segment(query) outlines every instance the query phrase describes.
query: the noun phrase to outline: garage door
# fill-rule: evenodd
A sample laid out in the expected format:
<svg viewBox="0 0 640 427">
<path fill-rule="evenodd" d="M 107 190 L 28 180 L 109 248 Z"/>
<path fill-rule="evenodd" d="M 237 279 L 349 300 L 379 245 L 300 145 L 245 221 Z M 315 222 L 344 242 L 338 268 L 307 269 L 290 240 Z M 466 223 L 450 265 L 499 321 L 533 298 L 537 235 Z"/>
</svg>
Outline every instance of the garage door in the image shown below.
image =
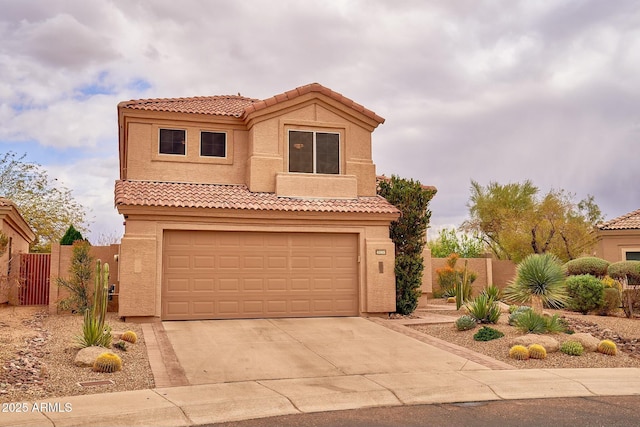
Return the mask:
<svg viewBox="0 0 640 427">
<path fill-rule="evenodd" d="M 335 316 L 352 316 L 358 314 L 358 277 L 357 268 L 358 240 L 356 234 L 283 233 L 188 231 L 164 231 L 163 255 L 162 318 L 166 320 Z"/>
</svg>

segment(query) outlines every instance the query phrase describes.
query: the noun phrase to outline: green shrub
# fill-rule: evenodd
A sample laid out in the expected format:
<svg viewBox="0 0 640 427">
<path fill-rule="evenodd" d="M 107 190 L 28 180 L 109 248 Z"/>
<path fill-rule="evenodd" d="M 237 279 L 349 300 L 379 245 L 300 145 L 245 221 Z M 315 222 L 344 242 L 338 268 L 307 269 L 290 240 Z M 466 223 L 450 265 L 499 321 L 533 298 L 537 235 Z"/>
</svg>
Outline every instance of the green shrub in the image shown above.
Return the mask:
<svg viewBox="0 0 640 427">
<path fill-rule="evenodd" d="M 510 313 L 511 313 L 509 317 L 508 322 L 509 325 L 514 326 L 516 320 L 518 316 L 527 311 L 531 311 L 532 309 L 531 307 L 527 306 L 511 306 L 510 309 Z M 511 307 L 515 307 L 513 311 L 512 312 Z"/>
<path fill-rule="evenodd" d="M 475 328 L 477 324 L 476 319 L 468 315 L 463 315 L 456 320 L 455 325 L 458 331 L 464 331 L 469 330 Z"/>
<path fill-rule="evenodd" d="M 570 333 L 568 326 L 565 320 L 561 318 L 555 313 L 552 317 L 545 316 L 546 324 L 546 333 L 556 334 L 559 333 Z"/>
<path fill-rule="evenodd" d="M 568 298 L 564 284 L 565 276 L 565 270 L 558 257 L 549 253 L 543 254 L 533 254 L 526 257 L 517 267 L 516 276 L 513 282 L 504 289 L 504 297 L 508 302 L 521 304 L 526 303 L 530 303 L 534 304 L 536 300 L 541 302 L 543 306 L 555 308 L 562 308 L 566 302 Z"/>
<path fill-rule="evenodd" d="M 473 337 L 475 341 L 488 341 L 500 338 L 504 336 L 503 333 L 491 327 L 483 326 Z"/>
<path fill-rule="evenodd" d="M 560 347 L 560 351 L 565 354 L 573 356 L 579 356 L 583 354 L 584 349 L 581 343 L 574 341 L 565 341 Z"/>
<path fill-rule="evenodd" d="M 603 290 L 603 295 L 602 304 L 599 308 L 599 314 L 604 316 L 608 315 L 612 312 L 619 308 L 621 304 L 620 292 L 616 288 L 610 287 L 605 287 Z"/>
<path fill-rule="evenodd" d="M 490 298 L 485 294 L 482 293 L 477 296 L 472 301 L 468 302 L 465 306 L 470 316 L 480 323 L 496 323 L 500 317 L 501 313 L 498 303 Z"/>
<path fill-rule="evenodd" d="M 68 271 L 68 278 L 57 278 L 56 281 L 58 286 L 67 290 L 69 294 L 69 296 L 59 301 L 57 306 L 63 311 L 70 311 L 76 313 L 84 313 L 91 305 L 91 295 L 90 284 L 92 277 L 92 267 L 94 259 L 90 253 L 90 245 L 88 241 L 81 240 L 76 242 L 72 246 L 72 251 L 71 262 Z"/>
<path fill-rule="evenodd" d="M 437 258 L 445 258 L 454 253 L 458 254 L 463 258 L 479 258 L 484 254 L 485 250 L 483 241 L 478 235 L 471 236 L 465 233 L 460 233 L 454 228 L 451 229 L 445 228 L 440 230 L 438 237 L 435 240 L 428 242 L 432 257 Z"/>
<path fill-rule="evenodd" d="M 482 293 L 486 294 L 488 297 L 494 301 L 499 301 L 501 298 L 501 289 L 496 286 L 492 284 L 483 289 Z"/>
<path fill-rule="evenodd" d="M 543 334 L 547 331 L 546 326 L 546 321 L 544 316 L 530 309 L 522 312 L 514 318 L 514 326 L 520 331 L 526 333 Z"/>
<path fill-rule="evenodd" d="M 60 245 L 71 245 L 75 242 L 80 240 L 84 240 L 84 239 L 81 233 L 77 230 L 75 228 L 73 225 L 70 225 L 63 236 L 60 241 Z"/>
<path fill-rule="evenodd" d="M 582 257 L 566 262 L 565 266 L 568 275 L 580 275 L 589 274 L 598 277 L 606 276 L 610 263 L 603 259 L 595 257 Z"/>
<path fill-rule="evenodd" d="M 608 275 L 615 279 L 620 281 L 627 280 L 629 285 L 640 285 L 640 261 L 623 261 L 619 262 L 613 263 L 608 267 Z"/>
<path fill-rule="evenodd" d="M 416 254 L 397 254 L 395 261 L 396 289 L 396 311 L 401 314 L 410 314 L 416 309 L 420 292 L 420 287 L 422 283 L 422 276 L 424 267 L 422 255 Z"/>
<path fill-rule="evenodd" d="M 602 306 L 603 300 L 603 293 L 604 287 L 601 281 L 592 275 L 585 274 L 568 277 L 566 281 L 566 285 L 569 296 L 569 307 L 573 310 L 581 313 L 586 314 L 590 311 Z"/>
</svg>

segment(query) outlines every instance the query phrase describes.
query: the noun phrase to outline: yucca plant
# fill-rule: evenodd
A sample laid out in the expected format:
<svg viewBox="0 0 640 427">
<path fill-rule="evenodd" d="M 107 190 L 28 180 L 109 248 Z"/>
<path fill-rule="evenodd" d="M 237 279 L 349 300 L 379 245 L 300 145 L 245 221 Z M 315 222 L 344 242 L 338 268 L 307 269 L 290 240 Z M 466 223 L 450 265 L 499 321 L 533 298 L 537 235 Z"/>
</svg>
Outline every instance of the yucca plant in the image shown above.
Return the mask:
<svg viewBox="0 0 640 427">
<path fill-rule="evenodd" d="M 105 320 L 107 311 L 108 297 L 109 265 L 106 262 L 103 266 L 101 260 L 96 260 L 95 289 L 93 305 L 92 309 L 86 309 L 84 313 L 83 331 L 82 335 L 77 337 L 78 344 L 81 348 L 92 346 L 100 346 L 108 348 L 111 344 L 112 339 L 110 326 L 105 324 Z"/>
<path fill-rule="evenodd" d="M 504 296 L 507 301 L 520 304 L 527 303 L 531 304 L 534 310 L 541 311 L 543 306 L 554 308 L 563 308 L 569 298 L 564 284 L 565 276 L 565 270 L 559 259 L 554 254 L 533 254 L 526 257 L 517 267 L 516 277 L 512 283 L 504 289 Z"/>
<path fill-rule="evenodd" d="M 469 315 L 476 319 L 479 323 L 497 323 L 501 313 L 500 309 L 496 301 L 487 296 L 487 294 L 481 293 L 465 305 Z"/>
</svg>

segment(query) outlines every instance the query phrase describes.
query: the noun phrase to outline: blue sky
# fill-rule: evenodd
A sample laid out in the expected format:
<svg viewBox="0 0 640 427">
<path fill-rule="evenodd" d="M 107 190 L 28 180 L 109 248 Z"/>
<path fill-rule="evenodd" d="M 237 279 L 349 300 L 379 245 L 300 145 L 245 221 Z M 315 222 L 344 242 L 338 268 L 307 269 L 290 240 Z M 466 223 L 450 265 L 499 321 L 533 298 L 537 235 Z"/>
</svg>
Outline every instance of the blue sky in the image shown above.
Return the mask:
<svg viewBox="0 0 640 427">
<path fill-rule="evenodd" d="M 373 154 L 378 173 L 414 178 L 440 189 L 431 206 L 433 228 L 459 225 L 467 216 L 470 181 L 509 183 L 530 179 L 544 192 L 560 188 L 576 194 L 576 201 L 591 194 L 609 219 L 640 208 L 640 4 L 630 0 L 514 0 L 507 2 L 475 0 L 396 1 L 358 0 L 307 2 L 288 0 L 243 1 L 81 1 L 0 1 L 0 150 L 25 154 L 72 190 L 77 200 L 90 209 L 90 236 L 122 234 L 122 219 L 113 207 L 113 184 L 118 175 L 116 104 L 128 99 L 237 94 L 262 99 L 314 81 L 320 83 L 368 107 L 387 120 L 373 133 Z"/>
</svg>

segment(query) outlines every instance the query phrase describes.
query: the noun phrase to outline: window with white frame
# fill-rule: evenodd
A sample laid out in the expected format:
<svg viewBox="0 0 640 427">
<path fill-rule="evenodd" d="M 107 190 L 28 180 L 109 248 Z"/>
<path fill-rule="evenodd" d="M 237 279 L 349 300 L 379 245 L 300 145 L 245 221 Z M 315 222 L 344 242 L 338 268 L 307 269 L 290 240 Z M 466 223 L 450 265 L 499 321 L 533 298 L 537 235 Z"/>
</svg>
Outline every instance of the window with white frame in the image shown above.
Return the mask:
<svg viewBox="0 0 640 427">
<path fill-rule="evenodd" d="M 181 155 L 185 155 L 186 151 L 186 130 L 174 129 L 159 129 L 159 154 Z"/>
<path fill-rule="evenodd" d="M 213 157 L 219 157 L 223 158 L 226 157 L 226 133 L 220 132 L 201 131 L 200 152 L 200 156 Z"/>
<path fill-rule="evenodd" d="M 326 174 L 340 174 L 340 141 L 338 133 L 290 130 L 288 135 L 289 139 L 289 172 Z"/>
</svg>

